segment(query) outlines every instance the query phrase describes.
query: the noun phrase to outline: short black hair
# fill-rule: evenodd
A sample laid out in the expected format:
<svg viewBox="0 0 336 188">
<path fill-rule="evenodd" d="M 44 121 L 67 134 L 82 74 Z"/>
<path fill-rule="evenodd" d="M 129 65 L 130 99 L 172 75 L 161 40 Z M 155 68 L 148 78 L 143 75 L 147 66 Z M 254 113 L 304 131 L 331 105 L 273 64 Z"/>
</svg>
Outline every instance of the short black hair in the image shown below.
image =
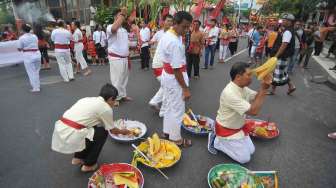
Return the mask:
<svg viewBox="0 0 336 188">
<path fill-rule="evenodd" d="M 76 20 L 77 21 L 73 21 L 74 25 L 78 28 L 80 29 L 80 21 Z"/>
<path fill-rule="evenodd" d="M 64 27 L 64 21 L 60 20 L 59 20 L 57 24 L 59 27 Z"/>
<path fill-rule="evenodd" d="M 211 18 L 213 19 L 210 19 L 210 21 L 214 22 L 216 25 L 217 21 L 215 18 Z"/>
<path fill-rule="evenodd" d="M 32 27 L 27 24 L 23 24 L 22 26 L 22 30 L 27 33 L 29 33 L 31 29 L 31 28 Z"/>
<path fill-rule="evenodd" d="M 116 99 L 118 95 L 118 90 L 111 84 L 107 83 L 104 85 L 103 86 L 100 91 L 99 96 L 103 97 L 105 101 L 106 101 L 111 98 L 114 100 Z"/>
<path fill-rule="evenodd" d="M 258 29 L 256 30 L 263 29 L 263 27 L 259 25 L 257 28 Z"/>
<path fill-rule="evenodd" d="M 120 8 L 116 8 L 112 13 L 112 15 L 113 17 L 117 15 L 121 10 Z"/>
<path fill-rule="evenodd" d="M 167 18 L 174 19 L 174 17 L 172 15 L 168 14 L 163 17 L 163 20 L 164 22 Z"/>
<path fill-rule="evenodd" d="M 249 68 L 249 64 L 244 62 L 237 62 L 233 64 L 230 71 L 230 75 L 232 82 L 236 77 L 237 75 L 241 75 L 245 73 L 246 69 Z"/>
<path fill-rule="evenodd" d="M 201 22 L 198 20 L 194 20 L 194 22 L 199 23 L 197 24 L 201 25 Z"/>
<path fill-rule="evenodd" d="M 193 19 L 191 15 L 189 15 L 191 14 L 185 11 L 179 11 L 175 14 L 174 19 L 174 24 L 181 24 L 183 20 L 185 20 L 189 22 L 192 22 L 192 18 Z"/>
</svg>

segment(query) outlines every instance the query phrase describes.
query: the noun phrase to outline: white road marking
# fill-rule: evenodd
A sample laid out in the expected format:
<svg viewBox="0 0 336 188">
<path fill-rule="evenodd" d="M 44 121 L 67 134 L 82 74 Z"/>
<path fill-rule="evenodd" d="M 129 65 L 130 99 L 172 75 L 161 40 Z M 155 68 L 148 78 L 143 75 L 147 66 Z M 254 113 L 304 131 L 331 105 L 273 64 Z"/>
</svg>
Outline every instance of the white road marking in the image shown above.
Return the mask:
<svg viewBox="0 0 336 188">
<path fill-rule="evenodd" d="M 303 77 L 305 78 L 303 78 L 304 84 L 307 88 L 310 88 L 309 82 L 308 82 L 307 78 Z"/>
<path fill-rule="evenodd" d="M 228 61 L 237 56 L 246 51 L 248 49 L 243 49 L 245 50 L 241 50 L 241 51 L 226 59 L 224 60 L 227 61 Z"/>
</svg>

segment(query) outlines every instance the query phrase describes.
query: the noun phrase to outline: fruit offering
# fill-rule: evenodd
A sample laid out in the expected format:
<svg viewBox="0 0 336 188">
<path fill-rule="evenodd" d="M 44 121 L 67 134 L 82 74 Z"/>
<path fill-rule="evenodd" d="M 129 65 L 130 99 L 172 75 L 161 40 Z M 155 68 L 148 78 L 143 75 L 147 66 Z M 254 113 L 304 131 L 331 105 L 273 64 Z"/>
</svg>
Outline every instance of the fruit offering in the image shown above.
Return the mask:
<svg viewBox="0 0 336 188">
<path fill-rule="evenodd" d="M 178 146 L 174 143 L 167 140 L 160 139 L 158 135 L 156 133 L 151 137 L 150 137 L 145 141 L 140 144 L 137 148 L 146 155 L 149 160 L 145 159 L 141 154 L 136 151 L 134 151 L 134 155 L 132 163 L 132 165 L 136 166 L 137 162 L 139 162 L 151 167 L 160 168 L 165 168 L 169 167 L 173 165 L 180 159 L 181 155 L 181 151 Z"/>
</svg>

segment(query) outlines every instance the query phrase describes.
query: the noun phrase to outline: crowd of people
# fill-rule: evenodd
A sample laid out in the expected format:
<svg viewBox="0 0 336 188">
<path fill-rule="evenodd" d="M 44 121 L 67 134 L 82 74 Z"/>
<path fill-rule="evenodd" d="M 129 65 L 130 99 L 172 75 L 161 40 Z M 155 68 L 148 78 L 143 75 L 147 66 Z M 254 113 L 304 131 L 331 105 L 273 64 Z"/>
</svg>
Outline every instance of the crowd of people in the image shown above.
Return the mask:
<svg viewBox="0 0 336 188">
<path fill-rule="evenodd" d="M 205 27 L 201 27 L 201 22 L 191 16 L 188 12 L 180 11 L 173 16 L 169 15 L 164 16 L 159 30 L 154 33 L 143 20 L 138 27 L 133 20 L 128 19 L 126 8 L 120 8 L 113 13 L 114 21 L 105 28 L 98 25 L 91 36 L 87 36 L 85 29 L 81 28 L 80 22 L 75 20 L 68 24 L 61 20 L 57 21 L 57 28 L 50 33 L 51 46 L 41 28 L 37 28 L 33 34 L 31 25 L 25 24 L 22 27 L 24 34 L 19 37 L 19 50 L 23 52 L 25 56 L 24 64 L 32 87 L 32 92 L 40 92 L 39 70 L 41 65 L 46 69 L 50 69 L 47 51 L 53 45 L 60 73 L 65 83 L 75 80 L 75 73 L 83 72 L 86 77 L 93 72 L 89 67 L 87 55 L 91 56 L 91 65 L 104 65 L 109 61 L 111 83 L 103 86 L 98 97 L 83 98 L 78 101 L 56 122 L 52 140 L 52 149 L 62 153 L 75 153 L 71 163 L 75 165 L 82 165 L 81 170 L 85 172 L 98 169 L 97 159 L 106 139 L 108 131 L 118 134 L 132 134 L 128 131 L 114 126 L 112 108 L 123 102 L 132 100 L 126 91 L 130 66 L 129 56 L 131 51 L 140 53 L 141 67 L 144 71 L 149 70 L 151 57 L 150 48 L 155 47 L 155 51 L 152 63 L 153 72 L 155 77 L 160 83 L 160 87 L 154 97 L 149 101 L 149 105 L 158 111 L 163 120 L 162 138 L 169 139 L 181 147 L 192 147 L 192 141 L 181 136 L 181 124 L 185 110 L 185 103 L 191 96 L 189 85 L 189 78 L 200 79 L 200 59 L 204 50 L 204 62 L 203 69 L 213 69 L 215 62 L 226 63 L 228 55 L 232 56 L 237 53 L 238 41 L 247 32 L 250 62 L 235 62 L 231 68 L 230 73 L 231 80 L 224 89 L 220 98 L 219 107 L 213 132 L 209 136 L 208 150 L 215 155 L 220 150 L 239 163 L 245 163 L 249 162 L 254 151 L 254 146 L 249 136 L 244 123 L 246 115 L 256 116 L 260 111 L 266 95 L 274 95 L 276 87 L 288 85 L 288 95 L 292 94 L 296 89 L 290 77 L 299 63 L 305 69 L 314 50 L 314 55 L 319 55 L 328 32 L 334 31 L 336 27 L 318 27 L 314 25 L 304 26 L 303 22 L 295 19 L 293 15 L 288 13 L 281 15 L 281 24 L 263 27 L 255 23 L 250 29 L 231 24 L 218 24 L 216 18 L 209 19 Z M 252 66 L 262 65 L 264 57 L 277 57 L 277 64 L 273 75 L 268 75 L 261 81 L 258 93 L 248 88 L 252 81 Z M 219 48 L 218 60 L 215 60 L 215 51 Z M 98 127 L 100 123 L 104 123 L 104 127 Z"/>
</svg>

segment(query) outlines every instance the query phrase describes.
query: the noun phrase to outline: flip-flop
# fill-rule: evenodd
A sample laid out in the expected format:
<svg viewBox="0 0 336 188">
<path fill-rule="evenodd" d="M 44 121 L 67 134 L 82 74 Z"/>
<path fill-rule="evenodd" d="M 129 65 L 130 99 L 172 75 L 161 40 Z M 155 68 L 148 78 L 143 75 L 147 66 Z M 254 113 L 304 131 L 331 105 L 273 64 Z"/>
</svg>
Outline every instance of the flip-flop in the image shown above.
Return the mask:
<svg viewBox="0 0 336 188">
<path fill-rule="evenodd" d="M 289 95 L 295 91 L 296 89 L 296 87 L 292 87 L 294 88 L 289 89 L 287 93 L 287 95 Z"/>
<path fill-rule="evenodd" d="M 159 136 L 163 139 L 169 139 L 169 134 L 163 133 Z"/>
<path fill-rule="evenodd" d="M 183 148 L 187 148 L 192 146 L 192 143 L 190 139 L 187 139 L 183 138 L 182 141 L 182 143 L 177 143 L 175 140 L 175 144 L 180 147 Z"/>
<path fill-rule="evenodd" d="M 81 171 L 87 173 L 85 172 L 89 172 L 96 171 L 98 168 L 98 164 L 95 164 L 89 167 L 86 167 L 84 164 L 81 168 Z"/>
<path fill-rule="evenodd" d="M 275 95 L 275 93 L 271 91 L 269 92 L 267 92 L 266 95 Z"/>
<path fill-rule="evenodd" d="M 332 139 L 336 139 L 336 132 L 332 132 L 334 133 L 330 133 L 329 132 L 328 137 Z"/>
</svg>

